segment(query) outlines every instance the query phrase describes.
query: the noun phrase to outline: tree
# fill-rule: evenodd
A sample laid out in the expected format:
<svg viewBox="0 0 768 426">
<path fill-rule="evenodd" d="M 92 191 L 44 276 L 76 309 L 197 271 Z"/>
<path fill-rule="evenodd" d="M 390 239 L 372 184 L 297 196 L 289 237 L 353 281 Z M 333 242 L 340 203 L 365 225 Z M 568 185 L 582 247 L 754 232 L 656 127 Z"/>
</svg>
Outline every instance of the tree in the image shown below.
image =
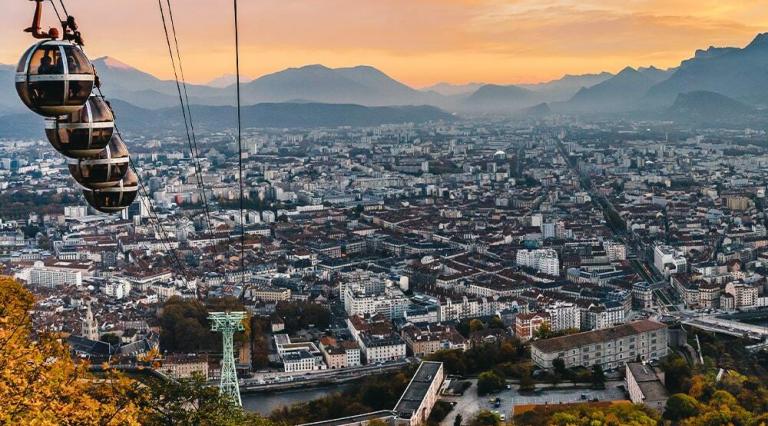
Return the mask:
<svg viewBox="0 0 768 426">
<path fill-rule="evenodd" d="M 139 408 L 131 397 L 133 388 L 129 379 L 108 372 L 103 383 L 98 382 L 88 373 L 86 363 L 73 364 L 66 347 L 53 336 L 43 333 L 38 334 L 36 340 L 32 340 L 32 325 L 28 312 L 33 309 L 33 296 L 17 282 L 7 277 L 0 277 L 0 402 L 0 424 L 118 424 L 139 425 Z"/>
<path fill-rule="evenodd" d="M 690 381 L 692 373 L 689 365 L 685 358 L 677 354 L 671 354 L 663 360 L 660 364 L 661 369 L 664 371 L 665 377 L 665 383 L 670 392 L 675 393 L 683 393 L 687 392 L 690 385 Z"/>
<path fill-rule="evenodd" d="M 700 411 L 699 404 L 697 400 L 690 396 L 682 393 L 678 393 L 673 395 L 667 400 L 666 407 L 664 411 L 664 418 L 676 422 L 686 418 L 698 415 Z"/>
<path fill-rule="evenodd" d="M 469 324 L 469 328 L 470 332 L 474 332 L 478 331 L 483 330 L 485 326 L 483 322 L 481 320 L 477 319 L 472 319 Z"/>
<path fill-rule="evenodd" d="M 532 376 L 530 369 L 526 369 L 522 376 L 521 375 L 520 381 L 519 390 L 523 392 L 529 392 L 535 390 L 535 382 Z"/>
<path fill-rule="evenodd" d="M 8 278 L 0 277 L 0 402 L 0 424 L 123 425 L 157 425 L 180 424 L 269 426 L 278 424 L 245 412 L 220 394 L 216 387 L 207 387 L 201 378 L 171 382 L 150 376 L 140 383 L 112 370 L 105 364 L 101 375 L 97 377 L 91 374 L 86 363 L 74 363 L 70 357 L 68 349 L 54 336 L 41 332 L 36 332 L 36 340 L 32 339 L 31 322 L 28 313 L 33 307 L 33 296 L 18 283 Z"/>
<path fill-rule="evenodd" d="M 552 361 L 552 363 L 555 375 L 559 376 L 560 377 L 566 377 L 568 371 L 565 366 L 565 363 L 563 359 L 558 357 Z"/>
<path fill-rule="evenodd" d="M 105 333 L 100 336 L 100 341 L 108 343 L 114 346 L 119 345 L 120 341 L 120 337 L 113 333 Z"/>
<path fill-rule="evenodd" d="M 499 329 L 503 329 L 506 328 L 501 318 L 497 316 L 493 316 L 489 322 L 489 328 Z"/>
<path fill-rule="evenodd" d="M 601 366 L 597 364 L 593 366 L 592 373 L 592 382 L 593 388 L 598 389 L 605 389 L 605 375 Z"/>
<path fill-rule="evenodd" d="M 208 313 L 206 308 L 200 301 L 185 299 L 175 296 L 168 299 L 164 305 L 159 320 L 161 328 L 160 342 L 162 351 L 177 352 L 189 352 L 212 351 L 217 347 L 217 342 L 221 340 L 209 329 L 207 317 Z"/>
<path fill-rule="evenodd" d="M 315 303 L 304 301 L 294 301 L 290 302 L 284 301 L 278 303 L 276 307 L 276 314 L 284 319 L 286 331 L 292 333 L 311 327 L 322 329 L 327 328 L 330 322 L 330 310 L 326 307 Z"/>
<path fill-rule="evenodd" d="M 474 418 L 470 421 L 469 426 L 496 426 L 500 424 L 500 419 L 498 415 L 487 410 L 482 410 L 476 414 Z"/>
<path fill-rule="evenodd" d="M 565 426 L 578 425 L 621 425 L 644 426 L 656 426 L 658 422 L 657 415 L 650 409 L 641 405 L 627 404 L 623 404 L 604 406 L 593 406 L 582 404 L 577 405 L 561 410 L 554 412 L 551 416 L 544 424 L 549 425 Z"/>
<path fill-rule="evenodd" d="M 541 339 L 546 339 L 550 337 L 551 332 L 551 328 L 548 322 L 544 322 L 540 324 L 540 325 L 534 332 L 534 338 Z"/>
<path fill-rule="evenodd" d="M 478 376 L 477 391 L 479 395 L 485 395 L 505 388 L 506 384 L 505 378 L 498 374 L 496 371 L 490 370 L 482 373 Z"/>
<path fill-rule="evenodd" d="M 142 418 L 142 424 L 150 426 L 173 425 L 242 425 L 265 426 L 277 424 L 254 414 L 246 412 L 236 405 L 227 397 L 221 394 L 217 388 L 206 386 L 205 380 L 202 376 L 196 375 L 191 378 L 172 381 L 152 377 L 143 381 L 146 386 L 143 390 L 145 397 L 141 404 L 145 414 Z"/>
</svg>

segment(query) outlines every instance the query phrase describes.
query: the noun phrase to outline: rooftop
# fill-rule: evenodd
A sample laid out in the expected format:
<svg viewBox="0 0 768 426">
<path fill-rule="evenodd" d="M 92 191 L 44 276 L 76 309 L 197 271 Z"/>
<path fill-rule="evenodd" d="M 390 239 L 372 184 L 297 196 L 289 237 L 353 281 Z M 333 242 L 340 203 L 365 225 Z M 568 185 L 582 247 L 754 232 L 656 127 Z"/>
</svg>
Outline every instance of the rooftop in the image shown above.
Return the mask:
<svg viewBox="0 0 768 426">
<path fill-rule="evenodd" d="M 394 410 L 400 418 L 410 418 L 414 412 L 418 409 L 425 397 L 429 388 L 442 367 L 442 363 L 436 362 L 425 362 L 421 363 L 406 389 L 397 404 Z"/>
</svg>

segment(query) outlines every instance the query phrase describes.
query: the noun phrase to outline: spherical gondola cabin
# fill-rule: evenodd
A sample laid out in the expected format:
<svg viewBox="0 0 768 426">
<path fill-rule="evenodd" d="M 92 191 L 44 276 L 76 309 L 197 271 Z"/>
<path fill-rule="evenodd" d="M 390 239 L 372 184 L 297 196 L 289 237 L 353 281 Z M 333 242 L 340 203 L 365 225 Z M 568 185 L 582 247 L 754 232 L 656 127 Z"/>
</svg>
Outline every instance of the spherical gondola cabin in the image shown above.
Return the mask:
<svg viewBox="0 0 768 426">
<path fill-rule="evenodd" d="M 33 45 L 24 53 L 17 67 L 15 79 L 16 89 L 23 103 L 33 111 L 43 116 L 54 117 L 75 112 L 82 108 L 88 99 L 94 86 L 95 78 L 95 72 L 93 66 L 81 49 L 71 41 L 53 40 L 44 40 Z"/>
<path fill-rule="evenodd" d="M 65 156 L 72 158 L 77 158 L 98 156 L 109 143 L 114 131 L 114 117 L 111 109 L 103 97 L 92 94 L 81 109 L 72 113 L 54 118 L 47 118 L 45 124 L 45 131 L 49 141 L 54 148 Z"/>
<path fill-rule="evenodd" d="M 68 167 L 71 174 L 78 183 L 87 189 L 97 189 L 110 187 L 118 184 L 122 180 L 129 168 L 129 153 L 119 134 L 114 132 L 109 143 L 97 156 L 77 159 L 70 159 Z"/>
<path fill-rule="evenodd" d="M 83 193 L 88 203 L 97 210 L 104 213 L 117 213 L 131 205 L 135 199 L 138 191 L 138 179 L 134 172 L 129 169 L 122 180 L 116 185 L 111 187 L 92 190 L 84 189 Z"/>
</svg>

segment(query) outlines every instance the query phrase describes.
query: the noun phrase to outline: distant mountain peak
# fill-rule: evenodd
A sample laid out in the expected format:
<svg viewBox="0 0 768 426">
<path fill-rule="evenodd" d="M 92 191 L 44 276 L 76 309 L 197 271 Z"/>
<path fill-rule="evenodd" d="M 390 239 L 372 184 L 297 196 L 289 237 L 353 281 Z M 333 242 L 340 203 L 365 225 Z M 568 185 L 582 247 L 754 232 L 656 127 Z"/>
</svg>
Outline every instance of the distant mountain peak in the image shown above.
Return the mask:
<svg viewBox="0 0 768 426">
<path fill-rule="evenodd" d="M 224 74 L 205 83 L 205 85 L 212 87 L 219 88 L 223 88 L 231 85 L 235 83 L 237 78 L 235 74 Z M 240 78 L 241 83 L 247 83 L 253 80 L 252 78 L 241 75 Z"/>
<path fill-rule="evenodd" d="M 106 66 L 110 68 L 115 69 L 134 70 L 135 68 L 113 57 L 108 56 L 104 56 L 95 59 L 94 62 L 101 62 Z"/>
<path fill-rule="evenodd" d="M 321 64 L 308 64 L 310 65 L 306 65 L 299 67 L 294 67 L 288 69 L 301 70 L 331 70 L 331 68 Z"/>
<path fill-rule="evenodd" d="M 768 32 L 764 33 L 759 33 L 753 40 L 746 48 L 747 49 L 764 48 L 768 48 Z"/>
<path fill-rule="evenodd" d="M 638 73 L 638 70 L 630 66 L 627 66 L 621 70 L 617 75 L 617 76 L 621 75 L 634 74 Z"/>
</svg>

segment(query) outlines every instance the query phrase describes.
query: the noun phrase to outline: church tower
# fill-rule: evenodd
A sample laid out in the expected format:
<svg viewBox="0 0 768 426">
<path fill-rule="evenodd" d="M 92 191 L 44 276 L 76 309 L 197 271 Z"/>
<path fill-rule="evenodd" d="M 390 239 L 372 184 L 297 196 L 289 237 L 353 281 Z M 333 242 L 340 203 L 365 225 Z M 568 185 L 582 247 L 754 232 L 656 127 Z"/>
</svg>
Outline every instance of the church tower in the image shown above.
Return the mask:
<svg viewBox="0 0 768 426">
<path fill-rule="evenodd" d="M 91 304 L 90 299 L 87 303 L 87 309 L 85 317 L 82 321 L 82 330 L 81 332 L 82 336 L 90 340 L 99 341 L 99 335 L 98 324 L 94 317 L 91 308 Z"/>
</svg>

